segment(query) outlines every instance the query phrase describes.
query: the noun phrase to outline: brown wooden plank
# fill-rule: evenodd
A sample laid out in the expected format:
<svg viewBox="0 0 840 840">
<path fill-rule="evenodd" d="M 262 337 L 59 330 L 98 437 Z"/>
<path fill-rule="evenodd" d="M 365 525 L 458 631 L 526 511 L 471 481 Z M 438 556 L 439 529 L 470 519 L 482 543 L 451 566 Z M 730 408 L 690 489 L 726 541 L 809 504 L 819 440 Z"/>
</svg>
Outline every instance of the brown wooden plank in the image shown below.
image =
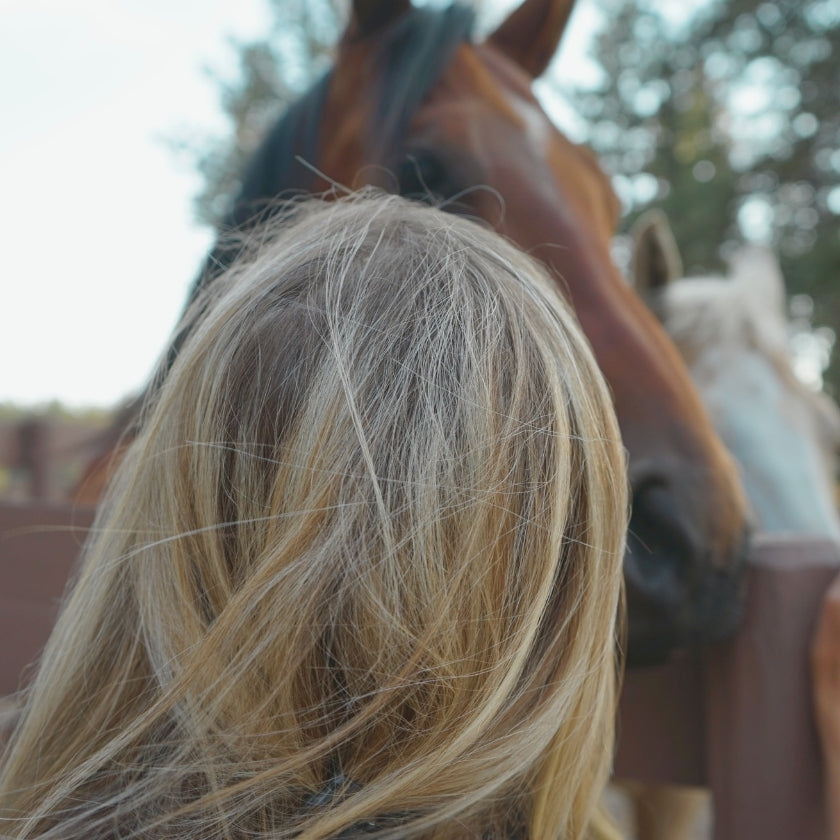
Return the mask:
<svg viewBox="0 0 840 840">
<path fill-rule="evenodd" d="M 47 639 L 58 611 L 59 600 L 93 518 L 93 510 L 60 504 L 32 503 L 22 504 L 2 503 L 0 507 L 0 698 L 18 689 L 25 666 L 37 658 Z"/>
<path fill-rule="evenodd" d="M 840 548 L 831 542 L 797 539 L 777 539 L 757 544 L 750 562 L 745 620 L 741 632 L 730 642 L 708 650 L 706 662 L 708 778 L 715 804 L 715 840 L 824 840 L 828 837 L 820 747 L 813 721 L 809 649 L 823 594 L 840 567 Z"/>
</svg>

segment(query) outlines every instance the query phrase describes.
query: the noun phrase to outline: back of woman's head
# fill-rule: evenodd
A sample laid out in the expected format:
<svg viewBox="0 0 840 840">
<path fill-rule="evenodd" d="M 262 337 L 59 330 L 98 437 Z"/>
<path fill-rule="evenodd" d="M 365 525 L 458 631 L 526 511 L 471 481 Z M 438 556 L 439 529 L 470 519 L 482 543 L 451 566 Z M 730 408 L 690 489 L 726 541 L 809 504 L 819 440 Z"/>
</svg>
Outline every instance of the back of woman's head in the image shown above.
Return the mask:
<svg viewBox="0 0 840 840">
<path fill-rule="evenodd" d="M 368 196 L 329 204 L 307 203 L 216 282 L 187 317 L 179 356 L 157 390 L 97 522 L 82 570 L 42 662 L 0 783 L 0 832 L 16 836 L 245 838 L 578 836 L 585 828 L 611 759 L 616 635 L 625 504 L 623 456 L 607 390 L 572 317 L 531 260 L 478 225 L 391 197 Z"/>
</svg>

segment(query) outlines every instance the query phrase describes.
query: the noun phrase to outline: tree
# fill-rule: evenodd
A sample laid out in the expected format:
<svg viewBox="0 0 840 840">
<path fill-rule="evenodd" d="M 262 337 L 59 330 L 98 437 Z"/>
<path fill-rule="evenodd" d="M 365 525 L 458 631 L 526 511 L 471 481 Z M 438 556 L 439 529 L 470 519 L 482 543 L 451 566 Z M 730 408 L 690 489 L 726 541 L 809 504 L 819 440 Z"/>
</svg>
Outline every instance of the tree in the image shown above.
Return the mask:
<svg viewBox="0 0 840 840">
<path fill-rule="evenodd" d="M 601 0 L 608 23 L 596 41 L 596 55 L 605 72 L 597 89 L 577 92 L 590 126 L 588 139 L 614 174 L 628 212 L 628 222 L 648 206 L 661 205 L 671 220 L 690 272 L 719 270 L 728 249 L 745 236 L 770 240 L 778 248 L 790 292 L 810 295 L 814 300 L 816 322 L 840 324 L 840 112 L 835 105 L 840 84 L 840 6 L 831 0 L 709 0 L 686 22 L 676 22 L 661 11 L 663 4 L 633 0 Z M 835 393 L 840 393 L 840 371 L 835 358 L 828 377 Z"/>
</svg>

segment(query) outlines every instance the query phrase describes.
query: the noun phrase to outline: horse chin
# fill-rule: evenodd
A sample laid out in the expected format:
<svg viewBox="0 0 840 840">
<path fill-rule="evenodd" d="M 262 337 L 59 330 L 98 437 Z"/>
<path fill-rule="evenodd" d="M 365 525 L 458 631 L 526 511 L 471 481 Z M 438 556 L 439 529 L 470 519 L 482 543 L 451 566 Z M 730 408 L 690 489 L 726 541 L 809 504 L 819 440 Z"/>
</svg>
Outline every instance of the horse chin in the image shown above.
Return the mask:
<svg viewBox="0 0 840 840">
<path fill-rule="evenodd" d="M 665 485 L 652 485 L 635 493 L 624 566 L 629 620 L 627 663 L 629 667 L 662 664 L 678 649 L 695 647 L 724 639 L 736 631 L 741 617 L 744 598 L 744 574 L 748 545 L 747 532 L 723 564 L 713 563 L 711 550 L 702 544 L 677 515 L 673 496 Z"/>
</svg>

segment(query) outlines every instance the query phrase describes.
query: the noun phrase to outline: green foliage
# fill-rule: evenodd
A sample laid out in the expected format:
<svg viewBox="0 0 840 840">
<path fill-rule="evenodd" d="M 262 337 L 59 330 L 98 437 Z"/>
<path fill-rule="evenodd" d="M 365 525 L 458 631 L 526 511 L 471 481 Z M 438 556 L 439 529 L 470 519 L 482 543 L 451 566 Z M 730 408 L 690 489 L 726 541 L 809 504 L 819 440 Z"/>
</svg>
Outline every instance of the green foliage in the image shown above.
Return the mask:
<svg viewBox="0 0 840 840">
<path fill-rule="evenodd" d="M 677 23 L 662 11 L 666 4 L 633 0 L 601 0 L 606 23 L 594 50 L 605 72 L 597 89 L 577 92 L 590 125 L 589 140 L 614 174 L 631 223 L 648 206 L 659 205 L 669 214 L 689 272 L 718 271 L 727 252 L 745 236 L 771 241 L 779 252 L 790 293 L 809 294 L 815 301 L 815 322 L 840 325 L 840 111 L 836 103 L 840 85 L 840 5 L 834 0 L 708 0 L 685 22 Z M 827 378 L 835 393 L 840 393 L 840 376 L 836 358 Z"/>
<path fill-rule="evenodd" d="M 10 402 L 0 402 L 0 423 L 16 423 L 36 418 L 48 419 L 56 421 L 81 422 L 88 424 L 94 427 L 106 427 L 110 421 L 113 413 L 112 409 L 97 407 L 81 407 L 67 406 L 56 399 L 48 402 L 34 405 L 20 405 Z"/>
</svg>

